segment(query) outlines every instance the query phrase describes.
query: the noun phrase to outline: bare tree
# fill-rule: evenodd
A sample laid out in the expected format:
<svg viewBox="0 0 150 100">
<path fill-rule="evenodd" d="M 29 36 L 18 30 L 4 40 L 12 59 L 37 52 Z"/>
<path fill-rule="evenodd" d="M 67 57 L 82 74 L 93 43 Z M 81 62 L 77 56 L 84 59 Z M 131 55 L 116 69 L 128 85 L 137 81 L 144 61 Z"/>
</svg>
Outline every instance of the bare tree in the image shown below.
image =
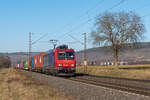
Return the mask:
<svg viewBox="0 0 150 100">
<path fill-rule="evenodd" d="M 142 22 L 140 17 L 134 13 L 124 13 L 126 12 L 113 13 L 105 12 L 104 14 L 97 17 L 96 19 L 96 23 L 94 25 L 94 29 L 91 33 L 92 38 L 94 39 L 93 44 L 101 44 L 101 46 L 104 46 L 111 47 L 113 51 L 114 57 L 114 63 L 117 68 L 118 66 L 118 55 L 120 51 L 127 47 L 127 45 L 130 44 L 128 47 L 132 47 L 136 45 L 136 43 L 143 39 L 143 35 L 145 31 L 145 28 Z"/>
</svg>

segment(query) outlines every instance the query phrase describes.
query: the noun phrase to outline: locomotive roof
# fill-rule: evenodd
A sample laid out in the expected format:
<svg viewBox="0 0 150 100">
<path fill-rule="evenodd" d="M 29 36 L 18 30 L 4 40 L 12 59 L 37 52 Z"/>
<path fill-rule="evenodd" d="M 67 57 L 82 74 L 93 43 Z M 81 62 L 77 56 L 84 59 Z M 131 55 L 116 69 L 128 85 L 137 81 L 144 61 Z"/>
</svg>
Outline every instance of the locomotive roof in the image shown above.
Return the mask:
<svg viewBox="0 0 150 100">
<path fill-rule="evenodd" d="M 51 49 L 46 52 L 46 54 L 48 54 L 52 52 L 56 52 L 54 51 L 57 50 L 60 51 L 58 50 L 62 51 L 60 50 L 69 51 L 74 51 L 74 49 L 63 49 L 57 48 L 55 49 Z"/>
<path fill-rule="evenodd" d="M 54 51 L 54 49 L 49 49 L 51 50 L 46 51 L 46 54 L 48 54 Z"/>
</svg>

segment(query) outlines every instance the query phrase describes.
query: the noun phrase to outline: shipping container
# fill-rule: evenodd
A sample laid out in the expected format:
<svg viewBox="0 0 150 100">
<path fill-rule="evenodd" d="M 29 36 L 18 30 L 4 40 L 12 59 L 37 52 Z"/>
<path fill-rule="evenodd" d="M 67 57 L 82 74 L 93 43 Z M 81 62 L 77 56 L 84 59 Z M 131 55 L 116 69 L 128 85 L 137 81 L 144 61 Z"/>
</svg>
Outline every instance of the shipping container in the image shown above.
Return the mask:
<svg viewBox="0 0 150 100">
<path fill-rule="evenodd" d="M 27 63 L 28 63 L 26 59 L 23 63 L 23 69 L 29 70 L 28 69 Z"/>
<path fill-rule="evenodd" d="M 35 67 L 43 67 L 43 56 L 47 53 L 43 52 L 37 55 L 37 66 Z"/>
<path fill-rule="evenodd" d="M 30 57 L 27 61 L 27 66 L 30 70 L 31 64 L 31 59 Z"/>
<path fill-rule="evenodd" d="M 31 59 L 31 63 L 32 62 L 31 64 L 33 70 L 34 67 L 34 55 Z"/>
<path fill-rule="evenodd" d="M 38 65 L 37 60 L 38 62 L 37 55 L 35 55 L 34 58 L 34 70 Z"/>
<path fill-rule="evenodd" d="M 22 68 L 24 68 L 24 61 L 22 61 Z"/>
<path fill-rule="evenodd" d="M 16 68 L 20 68 L 20 63 L 17 63 Z"/>
<path fill-rule="evenodd" d="M 44 65 L 45 69 L 50 68 L 48 67 L 53 67 L 54 69 L 55 62 L 55 58 L 53 50 L 50 50 L 47 52 L 46 53 L 44 56 L 44 60 L 42 61 L 44 61 Z"/>
<path fill-rule="evenodd" d="M 42 71 L 43 66 L 44 62 L 43 61 L 43 56 L 47 53 L 43 52 L 35 56 L 35 61 L 36 65 L 35 63 L 35 69 L 38 71 Z"/>
</svg>

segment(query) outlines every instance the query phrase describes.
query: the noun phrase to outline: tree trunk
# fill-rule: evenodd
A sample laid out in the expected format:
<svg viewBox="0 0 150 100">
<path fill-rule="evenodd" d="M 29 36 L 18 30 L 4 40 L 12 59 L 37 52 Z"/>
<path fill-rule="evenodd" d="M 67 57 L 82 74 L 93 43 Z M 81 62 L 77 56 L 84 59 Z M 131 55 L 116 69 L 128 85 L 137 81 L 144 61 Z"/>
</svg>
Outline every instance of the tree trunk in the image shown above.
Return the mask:
<svg viewBox="0 0 150 100">
<path fill-rule="evenodd" d="M 118 49 L 116 47 L 114 50 L 114 64 L 116 69 L 118 69 Z"/>
</svg>

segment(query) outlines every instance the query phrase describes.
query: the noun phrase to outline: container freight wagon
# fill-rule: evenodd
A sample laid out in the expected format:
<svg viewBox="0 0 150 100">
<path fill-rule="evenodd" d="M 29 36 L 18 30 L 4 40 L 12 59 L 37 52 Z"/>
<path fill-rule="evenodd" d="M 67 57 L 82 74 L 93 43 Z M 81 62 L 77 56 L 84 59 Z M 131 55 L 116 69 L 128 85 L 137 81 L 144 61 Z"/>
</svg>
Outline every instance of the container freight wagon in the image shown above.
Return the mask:
<svg viewBox="0 0 150 100">
<path fill-rule="evenodd" d="M 38 56 L 36 54 L 34 57 L 34 67 L 33 68 L 36 72 L 36 67 L 38 66 L 38 62 L 37 64 L 38 60 Z"/>
<path fill-rule="evenodd" d="M 21 64 L 20 63 L 19 61 L 18 61 L 15 68 L 18 69 L 20 69 Z"/>
<path fill-rule="evenodd" d="M 16 66 L 17 69 L 20 69 L 20 63 L 17 63 Z"/>
<path fill-rule="evenodd" d="M 28 70 L 27 61 L 26 59 L 24 62 L 23 60 L 23 69 Z"/>
<path fill-rule="evenodd" d="M 44 64 L 43 61 L 43 56 L 47 53 L 43 52 L 35 56 L 35 70 L 41 72 L 42 72 L 43 64 Z"/>
<path fill-rule="evenodd" d="M 16 65 L 17 70 L 18 69 L 22 69 L 23 67 L 23 62 L 22 61 L 18 61 Z"/>
<path fill-rule="evenodd" d="M 43 71 L 46 72 L 56 75 L 74 75 L 75 70 L 76 66 L 75 59 L 75 54 L 74 49 L 68 49 L 68 46 L 64 45 L 60 46 L 53 50 L 51 50 L 47 52 L 46 53 L 44 56 L 44 64 Z"/>
<path fill-rule="evenodd" d="M 34 70 L 34 57 L 35 56 L 31 57 L 31 69 Z"/>
<path fill-rule="evenodd" d="M 27 65 L 28 69 L 31 69 L 31 59 L 30 57 L 27 61 Z"/>
</svg>

